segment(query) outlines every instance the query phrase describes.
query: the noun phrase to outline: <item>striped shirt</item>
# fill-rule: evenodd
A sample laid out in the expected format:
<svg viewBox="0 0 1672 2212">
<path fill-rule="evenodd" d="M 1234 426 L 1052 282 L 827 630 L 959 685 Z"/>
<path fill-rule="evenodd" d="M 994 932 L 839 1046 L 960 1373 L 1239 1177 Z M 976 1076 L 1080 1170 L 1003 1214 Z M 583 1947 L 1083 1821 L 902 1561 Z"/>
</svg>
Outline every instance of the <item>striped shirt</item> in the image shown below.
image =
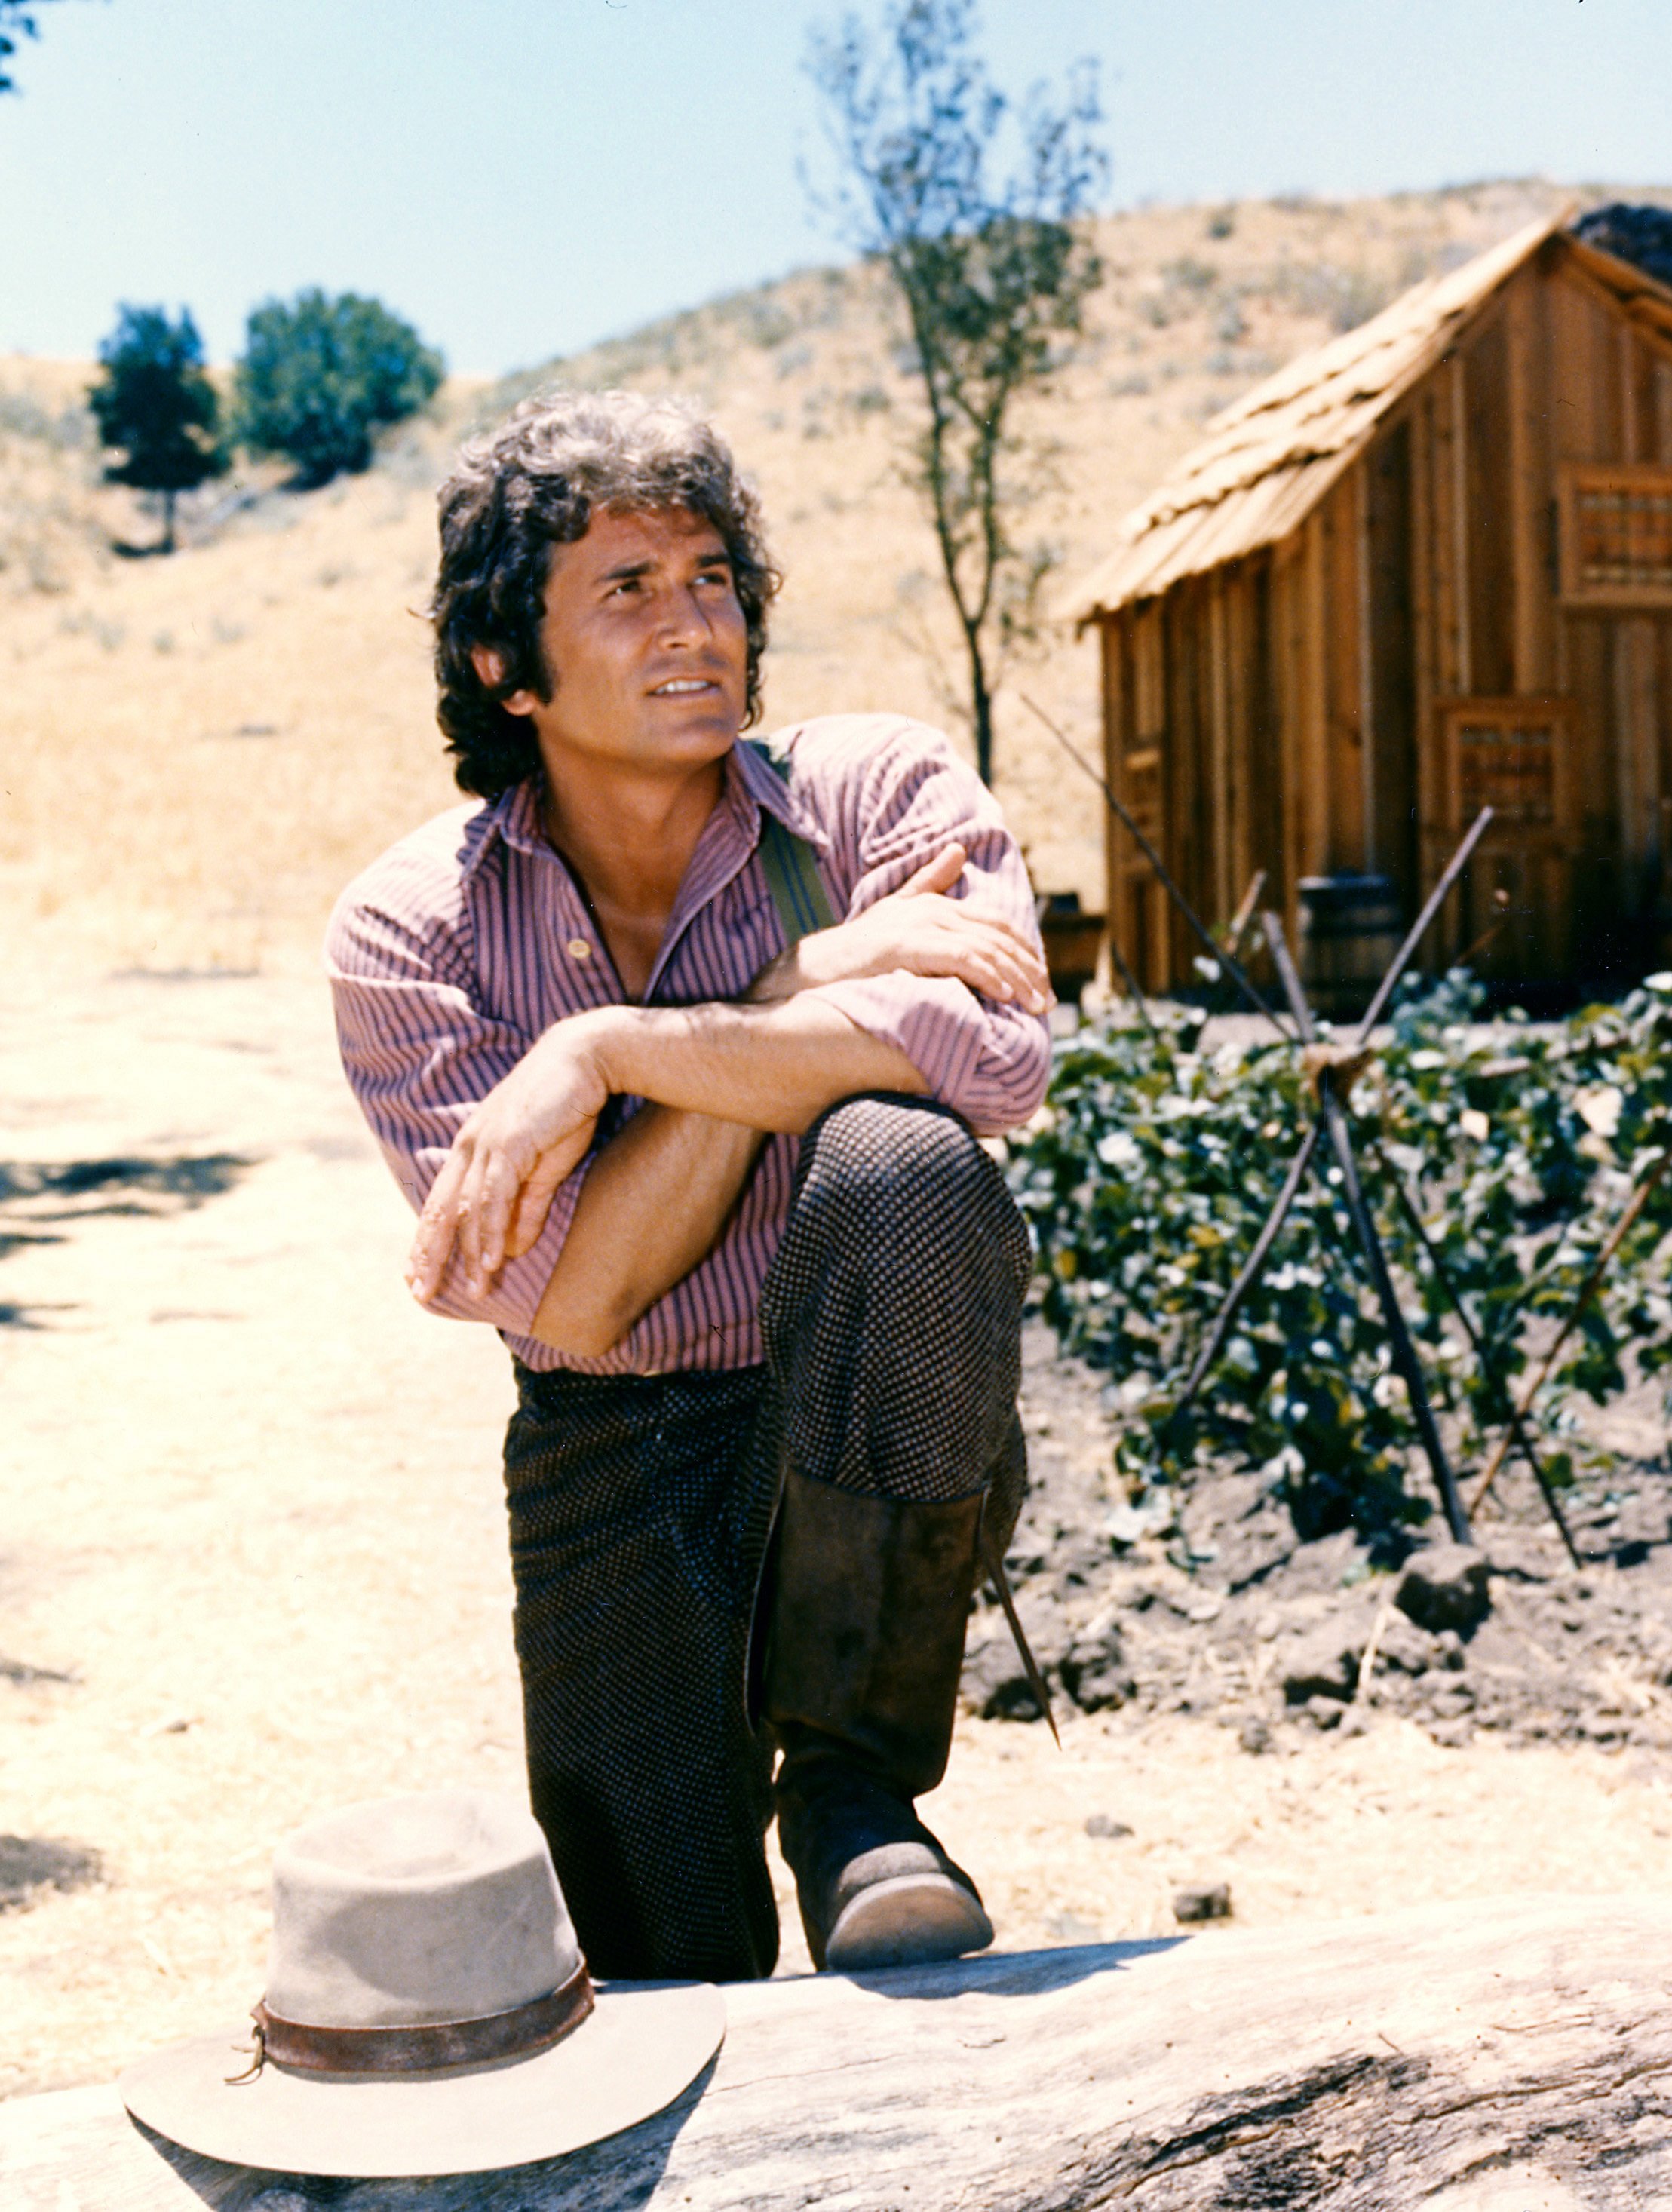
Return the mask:
<svg viewBox="0 0 1672 2212">
<path fill-rule="evenodd" d="M 404 838 L 348 886 L 333 913 L 325 945 L 342 1054 L 350 1084 L 404 1192 L 419 1208 L 461 1122 L 549 1026 L 569 1015 L 625 999 L 608 951 L 569 869 L 543 834 L 532 781 L 489 802 L 451 810 Z M 836 913 L 852 915 L 877 902 L 955 839 L 969 850 L 959 890 L 1037 940 L 1026 870 L 991 795 L 939 732 L 895 715 L 821 717 L 781 734 L 787 777 L 743 745 L 727 757 L 721 797 L 704 827 L 680 889 L 642 1003 L 671 1006 L 739 999 L 785 943 L 758 851 L 763 809 L 812 845 Z M 756 1310 L 792 1197 L 797 1139 L 770 1137 L 724 1235 L 708 1256 L 603 1357 L 571 1358 L 528 1334 L 597 1148 L 558 1188 L 541 1237 L 480 1298 L 466 1291 L 456 1254 L 432 1306 L 442 1314 L 492 1322 L 528 1367 L 615 1374 L 736 1368 L 762 1358 Z M 933 1095 L 988 1135 L 1024 1121 L 1042 1100 L 1049 1058 L 1045 1020 L 976 995 L 958 981 L 898 973 L 818 986 L 818 994 L 871 1035 L 895 1044 L 921 1072 Z M 600 1141 L 641 1102 L 628 1100 L 601 1119 Z"/>
</svg>

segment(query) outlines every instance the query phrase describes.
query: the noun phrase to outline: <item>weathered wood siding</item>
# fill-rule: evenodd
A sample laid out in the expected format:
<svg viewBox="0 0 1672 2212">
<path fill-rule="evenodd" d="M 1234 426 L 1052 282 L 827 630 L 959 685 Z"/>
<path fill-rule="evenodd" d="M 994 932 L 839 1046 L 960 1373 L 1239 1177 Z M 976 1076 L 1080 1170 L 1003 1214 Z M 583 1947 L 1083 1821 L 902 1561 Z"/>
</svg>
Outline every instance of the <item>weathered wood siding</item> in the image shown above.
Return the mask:
<svg viewBox="0 0 1672 2212">
<path fill-rule="evenodd" d="M 1558 562 L 1559 492 L 1570 464 L 1672 464 L 1672 353 L 1645 334 L 1553 243 L 1505 283 L 1287 539 L 1108 617 L 1103 621 L 1110 773 L 1206 920 L 1227 921 L 1256 868 L 1294 930 L 1299 877 L 1359 869 L 1389 875 L 1412 914 L 1462 832 L 1485 776 L 1505 775 L 1498 752 L 1462 754 L 1469 728 L 1504 726 L 1512 702 L 1532 731 L 1525 791 L 1552 793 L 1550 818 L 1497 823 L 1428 950 L 1431 964 L 1470 949 L 1483 971 L 1535 982 L 1598 973 L 1651 957 L 1672 860 L 1672 609 L 1578 605 L 1563 599 Z M 1109 908 L 1128 963 L 1151 989 L 1189 979 L 1197 945 L 1168 910 L 1151 872 L 1111 823 Z"/>
</svg>

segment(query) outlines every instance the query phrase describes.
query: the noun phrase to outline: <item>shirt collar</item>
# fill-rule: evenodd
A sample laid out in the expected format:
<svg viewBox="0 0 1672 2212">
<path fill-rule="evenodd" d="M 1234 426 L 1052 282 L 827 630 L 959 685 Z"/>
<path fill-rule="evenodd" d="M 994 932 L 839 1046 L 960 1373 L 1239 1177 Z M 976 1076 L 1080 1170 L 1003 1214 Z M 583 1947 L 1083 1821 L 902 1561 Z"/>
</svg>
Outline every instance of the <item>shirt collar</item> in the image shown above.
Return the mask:
<svg viewBox="0 0 1672 2212">
<path fill-rule="evenodd" d="M 532 780 L 511 787 L 494 799 L 486 800 L 463 813 L 459 858 L 461 888 L 467 889 L 501 842 L 524 852 L 534 850 L 541 840 L 534 787 Z"/>
<path fill-rule="evenodd" d="M 541 819 L 540 801 L 541 779 L 537 772 L 508 788 L 493 805 L 491 827 L 507 845 L 518 851 L 530 854 L 550 849 Z"/>
<path fill-rule="evenodd" d="M 726 760 L 728 793 L 741 807 L 753 803 L 755 812 L 751 826 L 757 839 L 759 834 L 759 810 L 769 812 L 790 831 L 806 841 L 823 857 L 828 857 L 832 849 L 830 839 L 784 775 L 749 741 L 739 740 Z"/>
<path fill-rule="evenodd" d="M 730 811 L 752 848 L 761 835 L 760 812 L 769 812 L 793 834 L 806 840 L 824 858 L 831 851 L 830 839 L 779 771 L 751 744 L 739 739 L 725 758 L 725 780 L 719 806 Z M 477 832 L 463 872 L 466 882 L 482 867 L 496 839 L 524 854 L 550 851 L 540 818 L 538 776 L 535 774 L 509 787 L 474 817 L 471 827 Z"/>
</svg>

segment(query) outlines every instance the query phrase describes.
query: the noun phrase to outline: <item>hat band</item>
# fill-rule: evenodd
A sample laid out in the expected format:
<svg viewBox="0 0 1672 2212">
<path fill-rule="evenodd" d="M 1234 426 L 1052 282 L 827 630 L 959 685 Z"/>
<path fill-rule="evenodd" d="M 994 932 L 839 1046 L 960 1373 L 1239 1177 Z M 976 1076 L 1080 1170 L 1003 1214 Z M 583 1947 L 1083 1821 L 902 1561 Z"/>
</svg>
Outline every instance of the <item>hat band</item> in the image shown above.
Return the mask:
<svg viewBox="0 0 1672 2212">
<path fill-rule="evenodd" d="M 401 2027 L 347 2027 L 296 2022 L 271 2013 L 264 1998 L 253 2008 L 258 2048 L 257 2067 L 264 2058 L 300 2070 L 356 2075 L 398 2075 L 482 2063 L 527 2054 L 555 2043 L 580 2025 L 593 2008 L 593 1991 L 584 1961 L 552 1994 L 505 2012 L 460 2020 Z"/>
</svg>

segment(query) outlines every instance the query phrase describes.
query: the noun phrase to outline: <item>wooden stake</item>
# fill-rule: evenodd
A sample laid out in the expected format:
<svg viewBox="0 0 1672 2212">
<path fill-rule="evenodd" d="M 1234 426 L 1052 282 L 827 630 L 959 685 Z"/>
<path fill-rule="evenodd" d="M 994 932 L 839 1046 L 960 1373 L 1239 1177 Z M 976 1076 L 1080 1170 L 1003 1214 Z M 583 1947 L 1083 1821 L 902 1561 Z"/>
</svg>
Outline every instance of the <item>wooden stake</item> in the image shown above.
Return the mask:
<svg viewBox="0 0 1672 2212">
<path fill-rule="evenodd" d="M 1323 1130 L 1322 1121 L 1315 1121 L 1292 1160 L 1284 1182 L 1249 1257 L 1227 1292 L 1193 1366 L 1174 1411 L 1175 1419 L 1193 1402 L 1219 1354 L 1237 1312 L 1259 1274 L 1297 1195 Z M 1387 971 L 1359 1028 L 1357 1043 L 1367 1044 L 1381 1012 L 1426 930 L 1493 817 L 1489 806 L 1482 811 L 1448 864 Z M 1076 751 L 1036 706 L 1034 709 L 1078 762 Z M 1310 1032 L 1310 1009 L 1304 1018 Z"/>
<path fill-rule="evenodd" d="M 1212 1325 L 1175 1409 L 1175 1415 L 1184 1412 L 1198 1394 L 1249 1290 L 1258 1277 L 1272 1246 L 1292 1205 L 1322 1133 L 1322 1124 L 1315 1121 L 1292 1161 L 1281 1188 L 1246 1263 L 1234 1280 Z M 1447 866 L 1384 977 L 1359 1028 L 1357 1043 L 1367 1044 L 1381 1011 L 1409 959 L 1492 817 L 1492 810 L 1485 807 Z"/>
<path fill-rule="evenodd" d="M 1112 959 L 1119 972 L 1140 1021 L 1153 1042 L 1160 1044 L 1159 1034 L 1145 1003 L 1141 988 L 1120 949 L 1114 915 L 1108 917 L 1108 939 Z"/>
<path fill-rule="evenodd" d="M 1102 789 L 1106 801 L 1140 847 L 1186 922 L 1215 961 L 1224 963 L 1250 1004 L 1267 1018 L 1286 1042 L 1293 1042 L 1286 1029 L 1235 957 L 1211 933 L 1167 869 L 1158 851 L 1106 780 L 1086 761 L 1055 721 L 1026 694 L 1019 694 L 1023 702 L 1039 719 L 1082 772 Z"/>
<path fill-rule="evenodd" d="M 1480 1372 L 1490 1382 L 1497 1380 L 1482 1340 L 1438 1249 L 1430 1240 L 1415 1202 L 1397 1175 L 1389 1175 L 1395 1192 L 1409 1224 L 1472 1345 Z M 1583 1564 L 1554 1490 L 1527 1430 L 1522 1413 L 1511 1405 L 1511 1431 L 1535 1479 L 1542 1496 L 1575 1569 Z"/>
<path fill-rule="evenodd" d="M 1462 1545 L 1471 1541 L 1468 1517 L 1438 1428 L 1414 1346 L 1399 1304 L 1388 1261 L 1362 1191 L 1344 1105 L 1333 1069 L 1325 1066 L 1318 1074 L 1323 1126 L 1342 1179 L 1342 1194 L 1383 1313 L 1395 1367 L 1405 1382 L 1424 1450 L 1429 1461 L 1452 1539 Z M 1292 1012 L 1304 1039 L 1312 1041 L 1312 1019 L 1277 915 L 1267 913 L 1262 922 Z"/>
<path fill-rule="evenodd" d="M 1516 1421 L 1524 1420 L 1541 1389 L 1544 1386 L 1572 1329 L 1599 1287 L 1608 1267 L 1672 1160 L 1672 1154 L 1663 1150 L 1632 1195 L 1621 1217 L 1599 1255 L 1516 1411 Z M 1512 1425 L 1500 1439 L 1474 1492 L 1470 1509 L 1477 1512 L 1493 1488 L 1516 1433 Z"/>
<path fill-rule="evenodd" d="M 1483 806 L 1434 887 L 1383 977 L 1359 1025 L 1359 1040 L 1367 1041 L 1407 965 L 1414 955 L 1422 939 L 1494 816 L 1491 806 Z"/>
<path fill-rule="evenodd" d="M 1371 1681 L 1382 1643 L 1395 1605 L 1396 1582 L 1388 1591 L 1381 1601 L 1359 1664 L 1353 1701 L 1353 1705 L 1367 1705 L 1371 1698 Z"/>
<path fill-rule="evenodd" d="M 1242 900 L 1230 924 L 1226 939 L 1227 948 L 1234 955 L 1239 951 L 1242 939 L 1249 924 L 1268 878 L 1266 869 L 1258 869 L 1251 877 Z"/>
<path fill-rule="evenodd" d="M 1321 1125 L 1315 1121 L 1292 1158 L 1284 1182 L 1250 1254 L 1224 1299 L 1195 1363 L 1174 1413 L 1183 1413 L 1195 1399 L 1217 1358 L 1242 1303 L 1262 1269 L 1270 1249 L 1296 1198 L 1322 1134 Z"/>
</svg>

